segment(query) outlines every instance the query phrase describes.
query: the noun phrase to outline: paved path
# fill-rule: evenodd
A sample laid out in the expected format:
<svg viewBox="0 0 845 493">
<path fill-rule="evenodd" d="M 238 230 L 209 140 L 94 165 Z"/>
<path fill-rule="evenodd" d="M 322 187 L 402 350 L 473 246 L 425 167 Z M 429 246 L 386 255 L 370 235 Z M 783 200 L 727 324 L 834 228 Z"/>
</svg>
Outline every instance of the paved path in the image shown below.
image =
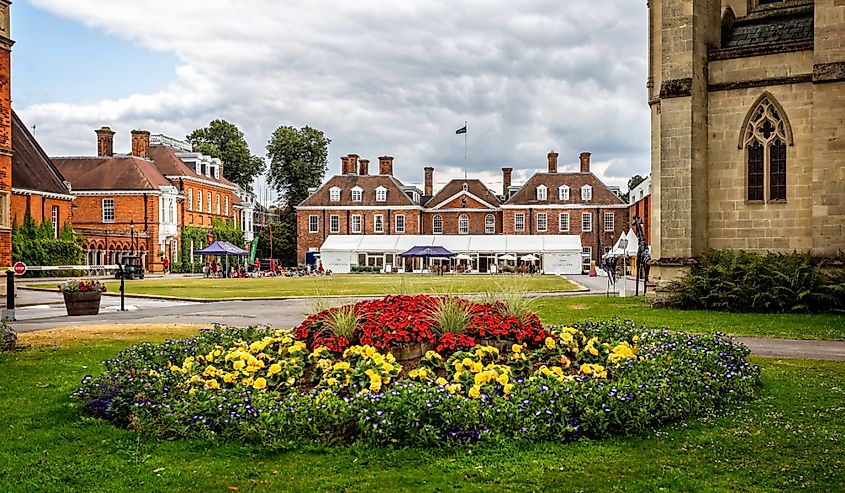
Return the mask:
<svg viewBox="0 0 845 493">
<path fill-rule="evenodd" d="M 177 323 L 210 325 L 216 322 L 234 325 L 267 324 L 276 327 L 292 327 L 298 324 L 309 314 L 315 311 L 316 301 L 312 299 L 260 300 L 202 302 L 126 297 L 125 304 L 128 311 L 119 312 L 119 297 L 105 296 L 102 301 L 101 314 L 92 316 L 67 317 L 60 293 L 20 289 L 18 293 L 17 321 L 11 323 L 17 332 L 21 332 L 96 324 L 134 324 Z M 833 341 L 770 339 L 738 337 L 739 341 L 747 345 L 755 356 L 781 358 L 794 358 L 845 361 L 845 341 Z M 584 276 L 571 276 L 573 280 L 596 292 L 604 293 L 607 279 Z M 338 305 L 348 302 L 351 298 L 331 298 L 320 302 Z M 566 296 L 574 294 L 559 293 Z"/>
</svg>

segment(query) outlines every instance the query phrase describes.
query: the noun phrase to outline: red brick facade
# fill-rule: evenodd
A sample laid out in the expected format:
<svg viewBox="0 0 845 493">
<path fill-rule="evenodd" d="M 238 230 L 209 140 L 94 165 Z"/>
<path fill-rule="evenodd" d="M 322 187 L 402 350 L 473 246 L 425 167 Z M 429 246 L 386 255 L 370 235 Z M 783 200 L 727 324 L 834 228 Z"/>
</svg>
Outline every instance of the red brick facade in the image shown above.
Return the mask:
<svg viewBox="0 0 845 493">
<path fill-rule="evenodd" d="M 629 220 L 633 225 L 633 220 L 638 217 L 642 220 L 642 226 L 647 245 L 651 245 L 651 195 L 647 195 L 642 199 L 630 206 L 629 211 Z"/>
<path fill-rule="evenodd" d="M 10 266 L 12 262 L 11 253 L 11 225 L 12 153 L 12 135 L 11 82 L 11 40 L 0 34 L 0 216 L 0 267 Z M 8 18 L 8 4 L 0 4 L 0 9 L 4 10 L 4 20 Z"/>
<path fill-rule="evenodd" d="M 363 168 L 356 166 L 359 156 L 350 155 L 342 159 L 342 174 L 334 177 L 316 191 L 297 208 L 298 262 L 305 262 L 305 252 L 318 250 L 329 234 L 349 235 L 400 234 L 393 228 L 395 214 L 402 214 L 406 216 L 404 234 L 485 235 L 580 235 L 583 248 L 590 248 L 590 260 L 597 261 L 605 250 L 609 249 L 628 226 L 628 207 L 590 171 L 590 153 L 583 153 L 579 159 L 579 173 L 557 173 L 557 154 L 549 153 L 549 172 L 535 174 L 515 193 L 503 201 L 477 179 L 453 180 L 432 196 L 425 195 L 418 205 L 412 201 L 413 194 L 402 192 L 402 184 L 390 176 L 395 185 L 387 194 L 402 195 L 391 206 L 372 201 L 377 186 L 390 187 L 383 174 L 378 177 L 356 175 Z M 434 168 L 425 168 L 425 194 L 431 194 Z M 352 187 L 359 187 L 363 194 L 358 203 L 352 200 Z M 380 232 L 374 229 L 377 214 L 384 218 L 384 227 Z M 353 216 L 361 216 L 361 229 L 353 231 Z M 561 231 L 561 214 L 567 214 L 568 226 Z M 338 216 L 337 230 L 331 230 L 331 216 Z M 512 168 L 503 168 L 504 180 L 508 183 Z M 537 187 L 546 187 L 546 196 L 538 195 Z M 522 215 L 522 229 L 516 228 L 518 214 Z M 583 228 L 586 214 L 590 216 L 587 231 Z M 565 200 L 560 187 L 569 187 Z M 335 201 L 331 200 L 331 189 L 335 189 Z"/>
</svg>

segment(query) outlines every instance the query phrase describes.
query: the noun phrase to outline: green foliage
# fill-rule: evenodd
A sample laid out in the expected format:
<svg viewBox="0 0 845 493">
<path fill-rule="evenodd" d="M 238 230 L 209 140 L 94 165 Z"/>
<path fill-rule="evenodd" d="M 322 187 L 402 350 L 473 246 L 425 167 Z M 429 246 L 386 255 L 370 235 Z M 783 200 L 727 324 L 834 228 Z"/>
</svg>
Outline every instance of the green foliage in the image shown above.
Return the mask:
<svg viewBox="0 0 845 493">
<path fill-rule="evenodd" d="M 753 253 L 744 251 L 710 250 L 701 256 L 697 265 L 693 266 L 689 273 L 675 284 L 675 292 L 672 302 L 678 306 L 726 311 L 774 313 L 796 312 L 800 313 L 845 310 L 845 298 L 836 294 L 842 294 L 844 277 L 839 270 L 828 273 L 808 254 Z"/>
<path fill-rule="evenodd" d="M 223 177 L 239 185 L 245 190 L 251 190 L 253 179 L 265 170 L 265 162 L 261 157 L 252 155 L 244 138 L 244 134 L 233 124 L 225 120 L 220 119 L 211 121 L 207 127 L 194 130 L 187 138 L 192 144 L 197 146 L 202 153 L 219 158 L 223 161 Z"/>
<path fill-rule="evenodd" d="M 184 226 L 181 233 L 182 243 L 179 257 L 171 265 L 171 272 L 201 272 L 202 264 L 202 256 L 192 254 L 193 251 L 208 246 L 208 228 Z M 243 246 L 244 240 L 244 233 L 233 220 L 221 220 L 213 217 L 212 224 L 212 232 L 214 241 L 227 241 L 237 246 Z"/>
<path fill-rule="evenodd" d="M 273 258 L 280 259 L 282 265 L 287 266 L 294 266 L 297 264 L 296 259 L 296 235 L 295 216 L 293 216 L 293 222 L 290 221 L 291 214 L 281 216 L 280 221 L 270 223 L 269 226 L 260 230 L 258 236 L 259 240 L 257 250 L 257 255 L 261 258 Z M 272 253 L 270 246 L 270 231 L 273 237 L 272 246 Z"/>
<path fill-rule="evenodd" d="M 360 322 L 360 318 L 355 309 L 355 305 L 350 304 L 339 307 L 331 311 L 326 319 L 326 323 L 333 335 L 342 337 L 351 340 L 354 332 L 358 327 Z"/>
<path fill-rule="evenodd" d="M 62 227 L 58 238 L 54 237 L 53 226 L 49 221 L 45 221 L 38 225 L 27 210 L 24 216 L 23 224 L 19 227 L 15 221 L 12 226 L 12 254 L 13 262 L 21 261 L 30 266 L 79 264 L 83 256 L 82 239 L 67 223 Z M 38 276 L 43 274 L 34 272 L 26 274 Z"/>
<path fill-rule="evenodd" d="M 308 196 L 308 189 L 320 185 L 327 169 L 328 146 L 331 142 L 322 131 L 306 126 L 300 129 L 289 126 L 281 126 L 274 132 L 267 145 L 267 155 L 270 161 L 267 175 L 270 183 L 280 195 L 284 202 L 286 209 L 290 210 Z"/>
<path fill-rule="evenodd" d="M 380 266 L 352 265 L 350 269 L 350 273 L 380 273 L 382 269 Z"/>
<path fill-rule="evenodd" d="M 471 315 L 468 306 L 462 299 L 449 296 L 438 298 L 435 306 L 432 307 L 431 319 L 434 323 L 434 328 L 440 333 L 462 334 L 466 331 L 470 321 Z"/>
</svg>

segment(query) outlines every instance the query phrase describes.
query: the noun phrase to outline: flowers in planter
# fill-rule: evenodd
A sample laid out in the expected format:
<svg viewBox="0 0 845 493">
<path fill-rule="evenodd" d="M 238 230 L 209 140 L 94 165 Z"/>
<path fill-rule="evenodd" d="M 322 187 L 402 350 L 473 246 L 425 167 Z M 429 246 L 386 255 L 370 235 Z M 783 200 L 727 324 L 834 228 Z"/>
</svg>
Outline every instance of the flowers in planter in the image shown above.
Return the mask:
<svg viewBox="0 0 845 493">
<path fill-rule="evenodd" d="M 70 279 L 58 285 L 59 291 L 63 293 L 72 292 L 104 292 L 107 290 L 105 285 L 96 280 L 84 280 Z"/>
</svg>

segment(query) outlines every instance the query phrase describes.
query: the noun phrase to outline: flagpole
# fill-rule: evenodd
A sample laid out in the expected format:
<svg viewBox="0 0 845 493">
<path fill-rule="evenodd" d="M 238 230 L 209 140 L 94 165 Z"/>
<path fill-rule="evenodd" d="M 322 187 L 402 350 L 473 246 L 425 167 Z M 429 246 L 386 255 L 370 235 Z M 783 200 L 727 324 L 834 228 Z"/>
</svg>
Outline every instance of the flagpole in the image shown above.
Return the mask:
<svg viewBox="0 0 845 493">
<path fill-rule="evenodd" d="M 467 179 L 467 134 L 468 132 L 466 131 L 467 127 L 467 123 L 465 120 L 465 127 L 464 125 L 465 130 L 464 134 L 465 138 L 465 179 Z"/>
</svg>

